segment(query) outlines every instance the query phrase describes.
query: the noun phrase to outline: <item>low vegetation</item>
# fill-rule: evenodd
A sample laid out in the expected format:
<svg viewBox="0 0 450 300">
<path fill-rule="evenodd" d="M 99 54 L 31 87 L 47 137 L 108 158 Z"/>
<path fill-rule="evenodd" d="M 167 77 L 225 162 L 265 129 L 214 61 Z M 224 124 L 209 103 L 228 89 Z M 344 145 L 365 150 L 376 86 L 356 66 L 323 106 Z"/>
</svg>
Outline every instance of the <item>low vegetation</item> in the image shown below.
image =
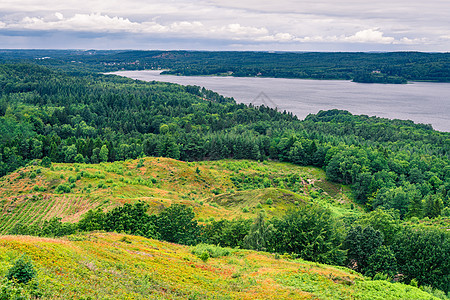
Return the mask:
<svg viewBox="0 0 450 300">
<path fill-rule="evenodd" d="M 38 224 L 56 217 L 65 222 L 74 222 L 91 209 L 110 210 L 125 203 L 133 203 L 139 200 L 149 204 L 151 212 L 158 212 L 174 203 L 192 206 L 199 220 L 207 221 L 211 219 L 254 218 L 262 208 L 271 216 L 280 216 L 302 203 L 310 203 L 315 202 L 331 208 L 336 215 L 343 215 L 353 204 L 349 188 L 339 184 L 328 182 L 324 172 L 317 168 L 296 166 L 291 164 L 271 162 L 240 161 L 184 162 L 166 158 L 144 158 L 122 162 L 94 164 L 53 164 L 49 167 L 41 166 L 41 162 L 35 162 L 0 179 L 0 210 L 4 212 L 0 217 L 0 232 L 5 233 L 10 232 L 18 224 L 26 227 L 32 224 Z M 354 214 L 362 213 L 354 203 Z M 62 185 L 70 189 L 65 191 L 61 190 Z M 244 213 L 243 208 L 249 209 Z"/>
<path fill-rule="evenodd" d="M 151 298 L 166 299 L 309 299 L 313 298 L 328 299 L 438 299 L 418 288 L 398 283 L 392 283 L 382 280 L 372 281 L 350 270 L 270 254 L 245 250 L 234 250 L 208 246 L 187 247 L 136 236 L 113 233 L 90 233 L 74 235 L 58 239 L 16 236 L 0 236 L 0 276 L 4 277 L 17 259 L 25 254 L 31 259 L 36 270 L 36 277 L 26 284 L 15 285 L 5 280 L 1 281 L 0 295 L 22 295 L 24 299 L 30 299 L 37 294 L 44 299 L 147 299 Z M 208 259 L 203 259 L 197 255 L 197 251 L 211 253 Z"/>
</svg>

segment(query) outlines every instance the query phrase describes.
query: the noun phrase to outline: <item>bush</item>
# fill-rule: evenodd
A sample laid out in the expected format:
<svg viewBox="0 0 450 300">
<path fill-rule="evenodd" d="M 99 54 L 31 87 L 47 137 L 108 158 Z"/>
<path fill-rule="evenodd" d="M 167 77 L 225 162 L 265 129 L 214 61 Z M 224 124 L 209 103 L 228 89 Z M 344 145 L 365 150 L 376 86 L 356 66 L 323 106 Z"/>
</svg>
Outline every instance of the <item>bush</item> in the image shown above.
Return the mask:
<svg viewBox="0 0 450 300">
<path fill-rule="evenodd" d="M 420 223 L 419 222 L 419 218 L 417 217 L 413 217 L 410 219 L 411 223 L 416 224 Z"/>
<path fill-rule="evenodd" d="M 196 255 L 203 261 L 206 262 L 209 258 L 210 257 L 209 252 L 205 251 L 206 252 L 202 252 L 200 255 Z"/>
<path fill-rule="evenodd" d="M 231 253 L 229 249 L 214 245 L 204 244 L 198 244 L 198 245 L 194 247 L 191 251 L 191 253 L 195 255 L 201 259 L 205 261 L 210 257 L 215 258 L 224 256 L 228 256 Z M 206 260 L 203 258 L 207 257 Z"/>
<path fill-rule="evenodd" d="M 446 217 L 450 217 L 450 209 L 449 207 L 445 207 L 442 212 L 442 216 Z"/>
<path fill-rule="evenodd" d="M 36 273 L 34 269 L 33 265 L 31 261 L 27 256 L 23 255 L 18 259 L 16 260 L 14 264 L 9 270 L 7 275 L 7 279 L 11 281 L 15 281 L 19 283 L 27 283 L 32 279 L 33 279 Z"/>
<path fill-rule="evenodd" d="M 50 158 L 46 156 L 46 157 L 43 158 L 41 162 L 41 166 L 48 168 L 52 167 L 51 166 L 51 160 Z"/>
<path fill-rule="evenodd" d="M 71 191 L 71 187 L 66 184 L 61 184 L 56 188 L 55 192 L 58 193 L 70 193 Z"/>
<path fill-rule="evenodd" d="M 19 299 L 26 299 L 28 298 L 25 291 L 22 287 L 11 282 L 7 281 L 8 282 L 0 282 L 0 300 Z"/>
<path fill-rule="evenodd" d="M 216 188 L 211 191 L 216 195 L 218 195 L 222 193 L 222 191 L 220 189 Z"/>
<path fill-rule="evenodd" d="M 373 279 L 374 281 L 377 280 L 381 280 L 390 281 L 390 277 L 386 274 L 382 273 L 376 273 L 374 277 L 373 275 Z"/>
</svg>

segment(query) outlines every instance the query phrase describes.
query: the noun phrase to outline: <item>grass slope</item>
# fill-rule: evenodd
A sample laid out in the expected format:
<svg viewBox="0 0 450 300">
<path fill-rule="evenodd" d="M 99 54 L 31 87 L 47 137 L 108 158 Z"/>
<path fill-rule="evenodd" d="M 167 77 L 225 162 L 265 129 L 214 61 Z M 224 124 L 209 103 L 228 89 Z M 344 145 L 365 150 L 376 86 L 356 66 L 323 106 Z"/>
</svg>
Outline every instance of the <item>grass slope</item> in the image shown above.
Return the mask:
<svg viewBox="0 0 450 300">
<path fill-rule="evenodd" d="M 40 288 L 44 293 L 44 299 L 384 299 L 434 299 L 431 295 L 413 287 L 397 283 L 393 284 L 386 281 L 371 281 L 354 272 L 344 268 L 334 267 L 298 260 L 275 258 L 272 254 L 243 250 L 228 250 L 230 254 L 202 261 L 192 253 L 194 248 L 132 236 L 113 233 L 91 233 L 58 239 L 54 239 L 23 236 L 0 236 L 0 276 L 4 276 L 15 260 L 23 254 L 27 255 L 34 261 Z"/>
<path fill-rule="evenodd" d="M 187 204 L 193 207 L 200 221 L 221 218 L 254 217 L 260 209 L 265 209 L 269 215 L 279 215 L 301 203 L 315 201 L 331 208 L 337 214 L 348 213 L 352 203 L 349 188 L 326 181 L 324 172 L 318 168 L 297 166 L 285 163 L 224 160 L 205 162 L 183 162 L 167 158 L 149 158 L 121 162 L 94 164 L 53 164 L 51 168 L 45 168 L 36 163 L 20 169 L 0 179 L 0 234 L 9 232 L 17 223 L 28 224 L 60 216 L 64 222 L 75 222 L 90 209 L 100 208 L 108 210 L 116 206 L 141 200 L 149 204 L 151 212 L 157 212 L 173 203 Z"/>
</svg>

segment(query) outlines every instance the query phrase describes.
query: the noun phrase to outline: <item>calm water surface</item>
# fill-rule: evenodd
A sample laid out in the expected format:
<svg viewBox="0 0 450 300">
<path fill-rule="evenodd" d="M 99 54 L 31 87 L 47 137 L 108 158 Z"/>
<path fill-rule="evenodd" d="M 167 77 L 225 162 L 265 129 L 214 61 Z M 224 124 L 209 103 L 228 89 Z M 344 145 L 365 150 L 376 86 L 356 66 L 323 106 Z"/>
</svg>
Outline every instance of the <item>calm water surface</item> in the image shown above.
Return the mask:
<svg viewBox="0 0 450 300">
<path fill-rule="evenodd" d="M 327 81 L 295 79 L 263 78 L 216 77 L 202 76 L 180 76 L 160 75 L 160 71 L 121 71 L 114 74 L 146 81 L 161 81 L 189 85 L 198 85 L 235 99 L 239 103 L 260 105 L 261 104 L 292 112 L 302 119 L 310 113 L 316 113 L 320 110 L 326 110 L 335 108 L 347 110 L 354 114 L 362 114 L 397 119 L 412 120 L 417 123 L 432 124 L 433 128 L 437 130 L 450 132 L 450 83 L 428 83 L 416 82 L 405 85 L 381 84 L 364 84 L 347 81 Z"/>
</svg>

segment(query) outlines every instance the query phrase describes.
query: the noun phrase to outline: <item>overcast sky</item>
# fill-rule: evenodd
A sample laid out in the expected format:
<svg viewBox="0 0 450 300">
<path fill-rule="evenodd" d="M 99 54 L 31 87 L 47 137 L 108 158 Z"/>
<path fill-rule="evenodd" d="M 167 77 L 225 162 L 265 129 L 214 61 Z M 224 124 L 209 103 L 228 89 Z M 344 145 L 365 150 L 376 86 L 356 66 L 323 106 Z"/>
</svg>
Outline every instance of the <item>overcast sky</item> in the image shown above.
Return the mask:
<svg viewBox="0 0 450 300">
<path fill-rule="evenodd" d="M 0 48 L 104 49 L 176 49 L 199 50 L 276 50 L 299 51 L 386 51 L 409 50 L 450 52 L 450 0 L 379 0 L 375 1 L 355 0 L 309 0 L 305 1 L 283 0 L 200 0 L 194 1 L 176 0 L 0 0 Z"/>
</svg>

